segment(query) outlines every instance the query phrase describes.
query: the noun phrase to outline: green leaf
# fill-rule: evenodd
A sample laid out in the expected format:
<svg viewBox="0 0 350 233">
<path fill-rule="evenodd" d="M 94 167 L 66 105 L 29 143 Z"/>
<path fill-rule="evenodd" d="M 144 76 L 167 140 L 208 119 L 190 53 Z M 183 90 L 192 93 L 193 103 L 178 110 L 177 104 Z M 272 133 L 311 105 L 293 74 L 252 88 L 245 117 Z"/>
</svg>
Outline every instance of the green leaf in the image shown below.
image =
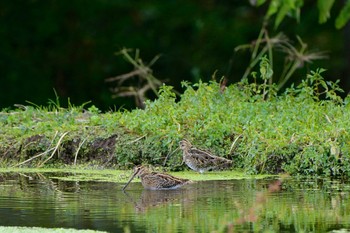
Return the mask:
<svg viewBox="0 0 350 233">
<path fill-rule="evenodd" d="M 321 24 L 326 22 L 330 16 L 330 11 L 334 3 L 334 0 L 319 0 L 317 1 L 317 5 L 319 12 L 319 23 Z"/>
<path fill-rule="evenodd" d="M 265 79 L 269 79 L 271 78 L 273 74 L 273 70 L 271 68 L 269 61 L 266 57 L 267 56 L 265 56 L 261 58 L 260 67 L 261 78 L 265 80 Z"/>
<path fill-rule="evenodd" d="M 266 2 L 266 0 L 257 0 L 257 6 L 260 6 Z"/>
<path fill-rule="evenodd" d="M 336 28 L 339 29 L 345 26 L 345 25 L 350 19 L 350 0 L 348 0 L 336 19 L 335 24 Z"/>
<path fill-rule="evenodd" d="M 275 14 L 278 10 L 281 4 L 281 1 L 279 0 L 271 0 L 267 13 L 267 17 L 269 17 Z"/>
<path fill-rule="evenodd" d="M 275 22 L 275 28 L 277 28 L 288 13 L 292 13 L 293 10 L 296 10 L 296 12 L 300 9 L 296 7 L 298 6 L 296 5 L 300 5 L 300 1 L 296 0 L 286 0 L 284 1 L 283 1 L 282 5 L 277 14 Z M 295 14 L 298 15 L 298 13 Z"/>
<path fill-rule="evenodd" d="M 303 5 L 304 1 L 302 0 L 295 0 L 295 9 L 296 10 L 292 11 L 292 15 L 295 19 L 296 17 L 296 19 L 299 24 L 300 20 L 300 9 Z"/>
</svg>

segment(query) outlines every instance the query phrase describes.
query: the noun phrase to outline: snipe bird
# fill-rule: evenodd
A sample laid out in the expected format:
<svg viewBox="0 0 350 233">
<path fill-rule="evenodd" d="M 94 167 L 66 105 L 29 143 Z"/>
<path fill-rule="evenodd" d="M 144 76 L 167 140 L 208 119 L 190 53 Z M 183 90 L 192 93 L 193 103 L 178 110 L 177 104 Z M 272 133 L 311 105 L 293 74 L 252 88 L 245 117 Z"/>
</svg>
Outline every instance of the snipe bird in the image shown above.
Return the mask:
<svg viewBox="0 0 350 233">
<path fill-rule="evenodd" d="M 154 190 L 160 190 L 175 189 L 180 187 L 188 183 L 191 183 L 191 181 L 187 179 L 178 178 L 168 174 L 164 173 L 150 171 L 144 166 L 138 166 L 134 168 L 134 172 L 133 174 L 129 180 L 123 188 L 124 191 L 129 184 L 132 181 L 136 175 L 137 176 L 141 179 L 142 184 L 145 189 Z"/>
<path fill-rule="evenodd" d="M 192 145 L 188 140 L 184 139 L 185 140 L 180 141 L 180 147 L 183 151 L 183 162 L 185 162 L 187 166 L 196 171 L 202 173 L 209 170 L 218 170 L 228 168 L 232 166 L 232 161 L 224 158 L 213 155 L 210 153 L 206 151 L 201 150 L 194 147 Z"/>
</svg>

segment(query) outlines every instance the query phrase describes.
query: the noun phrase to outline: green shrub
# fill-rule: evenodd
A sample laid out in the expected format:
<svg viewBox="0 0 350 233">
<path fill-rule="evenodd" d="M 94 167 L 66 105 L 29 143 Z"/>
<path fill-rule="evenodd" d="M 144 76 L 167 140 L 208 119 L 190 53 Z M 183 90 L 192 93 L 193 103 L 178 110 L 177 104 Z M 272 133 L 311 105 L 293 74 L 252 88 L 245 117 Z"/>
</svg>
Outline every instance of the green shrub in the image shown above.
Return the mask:
<svg viewBox="0 0 350 233">
<path fill-rule="evenodd" d="M 185 92 L 177 97 L 170 86 L 163 85 L 160 89 L 158 99 L 154 101 L 146 101 L 144 110 L 121 111 L 102 113 L 94 106 L 87 109 L 71 106 L 67 109 L 61 108 L 58 101 L 47 108 L 37 107 L 24 107 L 26 109 L 0 113 L 0 153 L 5 154 L 0 162 L 5 163 L 12 159 L 17 159 L 13 164 L 22 164 L 23 160 L 34 158 L 39 152 L 48 152 L 32 162 L 33 166 L 44 164 L 57 158 L 64 162 L 100 160 L 104 164 L 112 164 L 124 168 L 143 163 L 165 166 L 175 170 L 183 169 L 181 151 L 177 150 L 179 141 L 184 138 L 188 139 L 197 147 L 208 150 L 217 155 L 234 160 L 234 168 L 244 169 L 248 173 L 277 173 L 286 172 L 291 174 L 350 177 L 350 126 L 348 122 L 350 118 L 350 96 L 342 100 L 337 93 L 341 92 L 337 82 L 325 81 L 322 76 L 323 69 L 312 71 L 298 86 L 292 86 L 278 95 L 276 85 L 270 82 L 272 71 L 268 60 L 262 57 L 259 73 L 253 73 L 251 78 L 226 87 L 215 81 L 207 83 L 201 82 L 194 84 L 183 82 Z M 49 153 L 57 149 L 56 155 Z"/>
<path fill-rule="evenodd" d="M 159 99 L 147 102 L 145 110 L 137 110 L 122 113 L 119 123 L 133 132 L 156 140 L 148 142 L 158 145 L 147 149 L 148 153 L 155 152 L 147 159 L 155 162 L 162 161 L 169 150 L 174 150 L 181 139 L 186 138 L 192 141 L 194 145 L 209 150 L 218 155 L 234 160 L 236 168 L 244 168 L 247 173 L 271 173 L 286 172 L 294 174 L 339 176 L 349 174 L 349 127 L 347 123 L 350 114 L 349 110 L 348 97 L 345 102 L 336 94 L 342 91 L 336 83 L 325 81 L 321 75 L 324 70 L 320 69 L 310 73 L 302 83 L 296 87 L 293 86 L 278 96 L 274 84 L 267 84 L 266 60 L 261 63 L 265 68 L 260 70 L 260 77 L 255 74 L 252 82 L 244 81 L 227 87 L 223 90 L 217 82 L 191 84 L 184 82 L 183 85 L 186 89 L 178 101 L 170 86 L 163 86 L 160 91 Z M 180 161 L 181 151 L 173 155 Z"/>
</svg>

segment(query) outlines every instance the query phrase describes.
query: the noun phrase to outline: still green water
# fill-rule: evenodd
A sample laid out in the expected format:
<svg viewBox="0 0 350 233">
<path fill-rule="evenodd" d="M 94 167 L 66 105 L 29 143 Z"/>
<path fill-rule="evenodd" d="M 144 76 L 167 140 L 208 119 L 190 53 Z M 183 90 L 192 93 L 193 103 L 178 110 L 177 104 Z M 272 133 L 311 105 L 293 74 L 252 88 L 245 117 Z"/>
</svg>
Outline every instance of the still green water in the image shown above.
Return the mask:
<svg viewBox="0 0 350 233">
<path fill-rule="evenodd" d="M 276 178 L 209 181 L 199 181 L 177 190 L 161 191 L 148 191 L 143 189 L 140 182 L 131 183 L 125 193 L 120 190 L 125 183 L 98 181 L 69 181 L 59 178 L 68 176 L 64 173 L 15 173 L 0 173 L 0 226 L 13 226 L 30 227 L 87 229 L 111 232 L 328 232 L 336 230 L 343 232 L 350 228 L 350 201 L 349 197 L 350 189 L 349 183 L 337 181 L 284 179 L 280 187 L 276 183 Z"/>
</svg>

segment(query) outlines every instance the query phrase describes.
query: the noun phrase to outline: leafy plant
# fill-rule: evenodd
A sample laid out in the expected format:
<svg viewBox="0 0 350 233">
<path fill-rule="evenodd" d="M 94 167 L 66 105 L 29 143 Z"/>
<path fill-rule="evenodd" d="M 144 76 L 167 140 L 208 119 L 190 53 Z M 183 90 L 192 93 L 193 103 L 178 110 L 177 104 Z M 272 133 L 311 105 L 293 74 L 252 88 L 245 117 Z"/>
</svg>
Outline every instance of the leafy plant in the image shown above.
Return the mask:
<svg viewBox="0 0 350 233">
<path fill-rule="evenodd" d="M 163 85 L 159 87 L 158 99 L 145 101 L 145 109 L 102 113 L 94 106 L 89 107 L 87 111 L 80 107 L 71 106 L 67 109 L 57 106 L 51 110 L 38 106 L 0 113 L 0 142 L 0 153 L 5 155 L 1 162 L 5 163 L 12 158 L 19 164 L 36 166 L 45 165 L 55 161 L 63 161 L 76 164 L 82 161 L 100 161 L 101 166 L 108 164 L 125 168 L 142 163 L 165 166 L 174 170 L 185 169 L 181 164 L 181 152 L 177 150 L 179 141 L 184 138 L 217 155 L 234 160 L 234 168 L 242 169 L 247 173 L 278 173 L 283 172 L 302 175 L 339 176 L 350 177 L 350 140 L 348 120 L 350 116 L 349 97 L 344 100 L 337 94 L 342 91 L 336 82 L 325 81 L 323 77 L 324 69 L 313 71 L 298 85 L 289 87 L 282 93 L 278 94 L 276 85 L 272 82 L 274 70 L 267 56 L 262 56 L 259 62 L 259 68 L 243 81 L 222 88 L 222 84 L 215 81 L 191 84 L 187 82 L 182 83 L 185 90 L 178 99 L 171 86 Z"/>
<path fill-rule="evenodd" d="M 269 20 L 273 16 L 275 15 L 275 20 L 274 27 L 276 28 L 279 26 L 286 16 L 290 16 L 294 18 L 299 22 L 300 18 L 300 11 L 304 4 L 304 0 L 270 0 L 267 11 L 265 16 L 265 20 Z M 319 23 L 325 23 L 330 18 L 331 10 L 335 2 L 334 0 L 319 0 L 313 4 L 315 4 L 319 12 Z M 345 26 L 345 25 L 350 19 L 350 1 L 346 1 L 343 7 L 339 13 L 335 20 L 335 27 L 339 29 Z M 261 6 L 267 2 L 266 0 L 252 0 L 251 3 L 256 6 Z"/>
<path fill-rule="evenodd" d="M 268 78 L 269 84 L 276 83 L 276 90 L 278 91 L 282 89 L 290 79 L 297 69 L 304 67 L 305 63 L 311 63 L 315 60 L 328 58 L 323 52 L 309 52 L 307 49 L 307 45 L 302 41 L 300 37 L 297 37 L 298 41 L 300 45 L 300 48 L 293 46 L 291 41 L 283 33 L 279 33 L 274 37 L 271 38 L 267 30 L 265 24 L 260 32 L 258 37 L 255 41 L 250 44 L 241 45 L 236 47 L 234 51 L 238 51 L 246 49 L 250 49 L 251 53 L 250 61 L 244 74 L 243 75 L 242 80 L 245 80 L 252 72 L 252 71 L 262 59 L 268 58 L 270 71 L 267 71 L 269 76 Z M 276 52 L 280 53 L 284 58 L 284 63 L 282 72 L 278 76 L 273 72 L 274 68 L 274 58 Z"/>
<path fill-rule="evenodd" d="M 348 127 L 343 123 L 348 115 L 338 94 L 341 90 L 336 83 L 325 81 L 321 75 L 324 69 L 313 70 L 299 86 L 289 88 L 280 97 L 276 93 L 276 86 L 269 84 L 272 77 L 272 70 L 268 59 L 264 56 L 260 62 L 259 73 L 253 73 L 253 82 L 244 81 L 228 86 L 223 93 L 218 82 L 190 84 L 184 81 L 185 92 L 177 103 L 174 95 L 171 91 L 171 87 L 163 86 L 158 100 L 147 102 L 145 110 L 136 110 L 124 113 L 120 121 L 123 126 L 136 133 L 152 138 L 159 138 L 164 144 L 160 144 L 161 151 L 153 154 L 160 159 L 166 156 L 168 150 L 174 150 L 178 141 L 185 137 L 221 156 L 234 159 L 236 167 L 244 168 L 248 173 L 283 172 L 288 172 L 300 174 L 337 175 L 346 175 L 348 171 L 341 159 L 331 160 L 328 156 L 347 157 L 342 151 L 348 150 L 343 141 L 347 136 L 341 135 L 340 131 L 347 131 Z M 235 146 L 235 150 L 230 149 L 237 138 L 241 138 Z"/>
</svg>

